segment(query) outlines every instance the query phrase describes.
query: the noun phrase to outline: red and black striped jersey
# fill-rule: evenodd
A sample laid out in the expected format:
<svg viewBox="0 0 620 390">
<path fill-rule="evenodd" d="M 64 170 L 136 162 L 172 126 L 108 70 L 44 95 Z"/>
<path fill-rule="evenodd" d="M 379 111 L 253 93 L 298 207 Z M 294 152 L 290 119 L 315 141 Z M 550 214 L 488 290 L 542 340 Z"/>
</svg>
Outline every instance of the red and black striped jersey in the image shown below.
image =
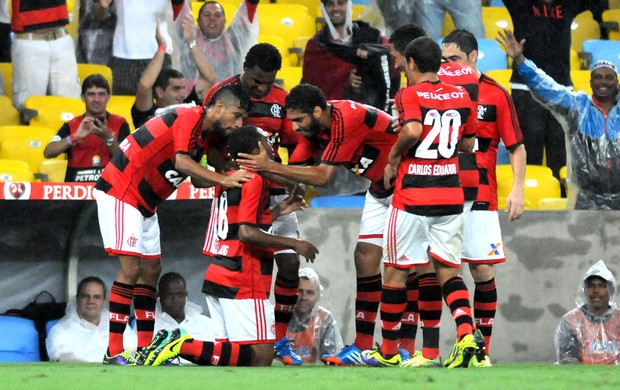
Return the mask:
<svg viewBox="0 0 620 390">
<path fill-rule="evenodd" d="M 400 120 L 403 126 L 411 122 L 419 122 L 422 126 L 422 132 L 417 143 L 404 154 L 398 169 L 392 205 L 397 208 L 417 215 L 434 216 L 456 214 L 463 212 L 464 197 L 459 179 L 458 144 L 462 137 L 475 137 L 476 131 L 475 112 L 472 111 L 472 102 L 464 88 L 439 82 L 423 82 L 400 90 L 395 98 Z"/>
<path fill-rule="evenodd" d="M 241 225 L 249 225 L 266 231 L 270 229 L 272 221 L 269 206 L 269 188 L 272 184 L 257 173 L 251 180 L 243 184 L 241 188 L 226 189 L 216 186 L 216 196 L 212 204 L 210 219 L 206 234 L 203 254 L 207 256 L 207 264 L 202 291 L 206 294 L 221 298 L 236 299 L 267 299 L 271 286 L 274 251 L 270 249 L 242 242 L 238 233 Z"/>
<path fill-rule="evenodd" d="M 474 115 L 477 111 L 477 107 L 479 95 L 479 82 L 475 72 L 472 67 L 468 65 L 450 61 L 442 61 L 438 75 L 440 80 L 446 83 L 462 87 L 467 91 L 472 102 L 472 108 Z M 476 200 L 480 179 L 478 167 L 476 161 L 476 155 L 473 153 L 459 153 L 459 177 L 466 201 L 472 201 Z"/>
<path fill-rule="evenodd" d="M 60 27 L 69 24 L 69 14 L 66 0 L 49 0 L 43 1 L 21 0 L 12 0 L 12 31 L 16 33 L 34 31 L 41 29 L 55 27 Z"/>
<path fill-rule="evenodd" d="M 480 185 L 477 200 L 473 205 L 473 210 L 498 210 L 496 170 L 498 147 L 501 138 L 508 150 L 513 150 L 524 142 L 514 105 L 509 93 L 494 80 L 483 74 L 480 80 L 479 88 L 477 144 L 476 154 L 480 175 Z"/>
<path fill-rule="evenodd" d="M 258 127 L 265 131 L 269 134 L 269 140 L 273 147 L 275 160 L 281 162 L 279 155 L 279 147 L 281 146 L 291 150 L 297 144 L 298 138 L 298 134 L 293 130 L 291 121 L 287 119 L 285 108 L 285 99 L 288 94 L 284 89 L 279 86 L 274 84 L 267 95 L 262 98 L 257 98 L 251 97 L 253 106 L 244 122 L 244 125 L 253 125 Z M 205 104 L 210 103 L 214 95 L 222 86 L 232 84 L 241 84 L 240 74 L 221 81 L 210 88 L 205 98 Z"/>
<path fill-rule="evenodd" d="M 300 135 L 298 145 L 289 159 L 289 164 L 311 164 L 317 162 L 319 153 L 321 163 L 332 165 L 343 165 L 355 173 L 368 179 L 372 184 L 372 188 L 377 196 L 385 196 L 387 192 L 383 185 L 383 177 L 384 169 L 388 162 L 388 156 L 392 146 L 396 142 L 397 136 L 392 130 L 392 118 L 384 112 L 373 107 L 347 100 L 335 100 L 327 102 L 331 107 L 332 126 L 329 132 L 319 132 L 318 141 L 312 141 Z"/>
<path fill-rule="evenodd" d="M 186 107 L 182 106 L 150 120 L 139 128 L 122 142 L 94 187 L 112 196 L 137 208 L 146 217 L 154 215 L 157 206 L 171 195 L 187 177 L 175 170 L 175 155 L 180 152 L 190 155 L 195 161 L 199 161 L 203 154 L 201 137 L 202 133 L 202 124 L 205 113 L 202 107 Z"/>
</svg>

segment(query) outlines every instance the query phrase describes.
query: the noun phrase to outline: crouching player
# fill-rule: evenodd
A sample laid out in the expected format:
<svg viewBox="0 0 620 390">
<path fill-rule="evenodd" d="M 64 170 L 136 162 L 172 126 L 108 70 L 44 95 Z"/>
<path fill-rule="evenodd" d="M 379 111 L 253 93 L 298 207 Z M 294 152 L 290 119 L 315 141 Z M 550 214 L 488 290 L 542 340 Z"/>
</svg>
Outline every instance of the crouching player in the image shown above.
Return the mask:
<svg viewBox="0 0 620 390">
<path fill-rule="evenodd" d="M 268 298 L 274 259 L 273 248 L 291 249 L 313 262 L 319 250 L 307 241 L 265 233 L 270 229 L 272 220 L 281 215 L 302 209 L 303 200 L 290 197 L 269 212 L 269 181 L 257 174 L 240 188 L 229 188 L 216 187 L 216 197 L 213 202 L 203 252 L 206 256 L 207 266 L 202 290 L 205 294 L 214 325 L 215 342 L 196 340 L 182 330 L 160 331 L 138 360 L 138 364 L 149 365 L 159 365 L 177 356 L 201 365 L 244 366 L 270 366 L 274 355 L 274 310 Z M 259 142 L 268 150 L 267 140 L 255 126 L 245 126 L 233 131 L 228 138 L 228 149 L 234 160 L 240 152 L 255 154 L 259 152 Z"/>
</svg>

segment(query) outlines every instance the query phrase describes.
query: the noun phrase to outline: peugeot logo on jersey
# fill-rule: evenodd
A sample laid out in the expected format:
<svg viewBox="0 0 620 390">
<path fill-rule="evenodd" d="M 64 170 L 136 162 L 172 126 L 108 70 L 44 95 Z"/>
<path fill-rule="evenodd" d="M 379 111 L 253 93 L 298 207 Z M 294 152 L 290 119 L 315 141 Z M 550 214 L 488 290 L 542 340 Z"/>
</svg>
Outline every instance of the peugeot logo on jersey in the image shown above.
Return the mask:
<svg viewBox="0 0 620 390">
<path fill-rule="evenodd" d="M 276 118 L 282 118 L 282 106 L 276 103 L 271 106 L 271 114 Z"/>
</svg>

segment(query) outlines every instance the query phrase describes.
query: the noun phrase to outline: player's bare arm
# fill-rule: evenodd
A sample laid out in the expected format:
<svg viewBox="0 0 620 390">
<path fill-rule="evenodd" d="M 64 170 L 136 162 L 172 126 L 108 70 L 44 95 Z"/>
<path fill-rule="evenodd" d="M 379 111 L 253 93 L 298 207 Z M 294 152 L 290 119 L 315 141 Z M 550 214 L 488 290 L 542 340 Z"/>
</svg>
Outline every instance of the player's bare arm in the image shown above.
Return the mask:
<svg viewBox="0 0 620 390">
<path fill-rule="evenodd" d="M 510 160 L 513 176 L 513 185 L 509 194 L 506 199 L 506 207 L 505 212 L 508 213 L 508 218 L 510 222 L 520 218 L 524 211 L 524 186 L 526 163 L 526 151 L 524 146 L 522 143 L 514 150 L 510 152 Z"/>
<path fill-rule="evenodd" d="M 191 158 L 189 155 L 181 153 L 177 153 L 175 157 L 175 167 L 179 172 L 192 178 L 192 182 L 199 186 L 206 187 L 218 185 L 228 188 L 234 188 L 241 187 L 243 183 L 249 181 L 254 175 L 250 173 L 242 170 L 236 172 L 229 176 L 222 175 L 203 167 Z"/>
<path fill-rule="evenodd" d="M 304 197 L 296 193 L 296 191 L 291 191 L 291 194 L 281 202 L 279 203 L 273 208 L 271 210 L 272 219 L 275 220 L 280 216 L 303 210 L 307 207 Z"/>
<path fill-rule="evenodd" d="M 313 262 L 319 252 L 317 248 L 308 241 L 269 234 L 254 226 L 243 224 L 239 227 L 239 238 L 242 242 L 263 247 L 274 248 L 286 248 L 291 249 L 300 255 L 306 258 L 307 261 Z"/>
</svg>

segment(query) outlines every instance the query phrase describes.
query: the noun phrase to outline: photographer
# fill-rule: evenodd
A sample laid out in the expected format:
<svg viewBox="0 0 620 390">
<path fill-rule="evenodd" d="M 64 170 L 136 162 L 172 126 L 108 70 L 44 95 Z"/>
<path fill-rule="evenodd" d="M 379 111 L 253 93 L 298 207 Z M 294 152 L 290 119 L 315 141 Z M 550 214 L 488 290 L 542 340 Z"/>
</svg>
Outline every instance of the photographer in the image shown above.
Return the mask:
<svg viewBox="0 0 620 390">
<path fill-rule="evenodd" d="M 76 117 L 65 123 L 44 150 L 44 157 L 53 158 L 62 153 L 67 153 L 68 161 L 68 166 L 65 178 L 65 182 L 93 182 L 98 179 L 104 167 L 109 161 L 113 153 L 119 145 L 130 133 L 128 124 L 125 118 L 107 112 L 106 108 L 110 98 L 110 86 L 103 76 L 95 74 L 86 78 L 82 86 L 81 97 L 85 104 L 86 111 L 82 116 Z"/>
</svg>

